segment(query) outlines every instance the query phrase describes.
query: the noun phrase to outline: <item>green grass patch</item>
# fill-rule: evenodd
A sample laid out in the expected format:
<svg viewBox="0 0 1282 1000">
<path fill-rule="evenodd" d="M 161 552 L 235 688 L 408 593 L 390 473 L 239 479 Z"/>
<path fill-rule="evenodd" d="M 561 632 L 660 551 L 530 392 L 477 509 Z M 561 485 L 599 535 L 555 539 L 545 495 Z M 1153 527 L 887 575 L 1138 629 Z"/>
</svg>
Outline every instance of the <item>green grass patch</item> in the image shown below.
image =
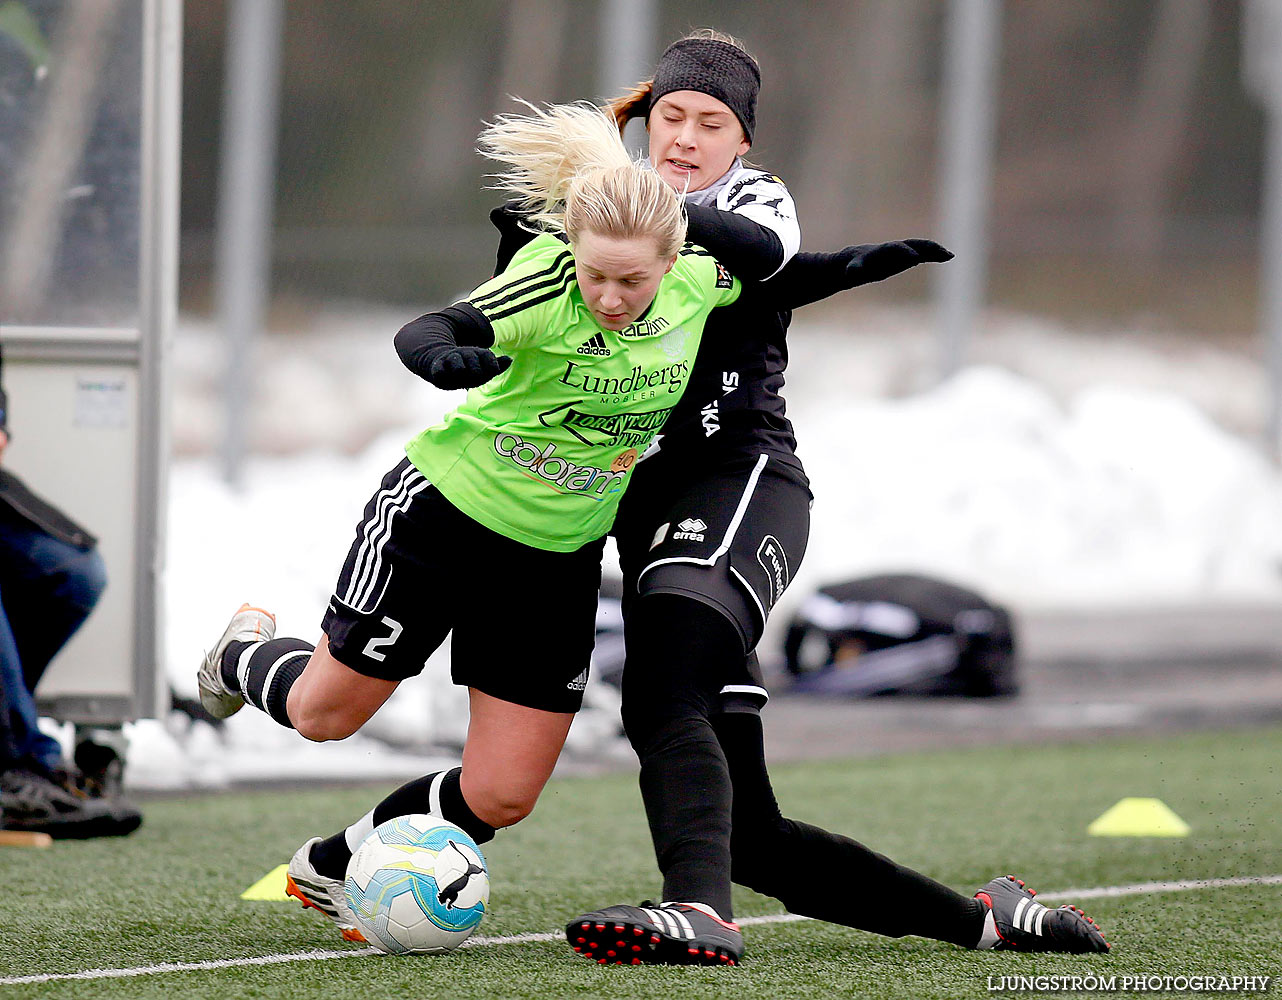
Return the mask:
<svg viewBox="0 0 1282 1000">
<path fill-rule="evenodd" d="M 1066 746 L 981 749 L 783 766 L 773 772 L 785 813 L 839 831 L 968 894 L 994 875 L 1013 871 L 1044 891 L 1145 882 L 1282 873 L 1282 727 Z M 1282 972 L 1282 886 L 1265 886 L 1119 897 L 1085 903 L 1116 947 L 1108 956 L 982 955 L 922 938 L 890 939 L 813 921 L 747 927 L 748 958 L 738 969 L 599 968 L 556 942 L 475 947 L 440 958 L 364 957 L 168 972 L 129 978 L 0 985 L 0 998 L 236 997 L 311 998 L 530 997 L 958 997 L 991 995 L 988 978 L 1006 975 L 1277 975 Z M 365 812 L 390 786 L 359 788 L 253 791 L 148 800 L 144 827 L 128 839 L 57 843 L 49 850 L 0 849 L 3 886 L 0 978 L 350 949 L 321 917 L 292 903 L 243 902 L 239 894 L 289 856 L 307 836 L 330 833 Z M 492 875 L 492 910 L 479 932 L 488 937 L 555 930 L 584 909 L 658 895 L 658 878 L 633 775 L 554 780 L 532 817 L 485 847 Z M 1193 827 L 1186 838 L 1099 838 L 1086 835 L 1086 825 L 1124 796 L 1158 797 Z M 783 912 L 777 901 L 743 890 L 735 897 L 739 917 Z"/>
</svg>

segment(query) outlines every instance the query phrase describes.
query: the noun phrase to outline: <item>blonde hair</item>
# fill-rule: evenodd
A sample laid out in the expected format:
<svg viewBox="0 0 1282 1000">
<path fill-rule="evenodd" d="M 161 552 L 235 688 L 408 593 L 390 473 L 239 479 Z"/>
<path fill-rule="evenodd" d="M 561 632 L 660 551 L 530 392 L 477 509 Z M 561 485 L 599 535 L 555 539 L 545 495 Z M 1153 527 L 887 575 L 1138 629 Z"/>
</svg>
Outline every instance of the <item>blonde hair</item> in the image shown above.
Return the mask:
<svg viewBox="0 0 1282 1000">
<path fill-rule="evenodd" d="M 622 94 L 606 103 L 605 109 L 615 120 L 617 127 L 621 133 L 629 121 L 635 118 L 647 119 L 649 113 L 653 90 L 653 79 L 637 82 Z M 745 45 L 735 37 L 712 28 L 705 27 L 694 30 L 677 41 L 700 40 L 721 42 L 736 47 L 755 60 Z"/>
<path fill-rule="evenodd" d="M 651 237 L 656 241 L 660 257 L 673 257 L 685 242 L 687 224 L 683 201 L 678 193 L 642 163 L 632 161 L 610 116 L 590 103 L 550 105 L 543 109 L 522 101 L 530 113 L 500 115 L 480 133 L 478 151 L 507 167 L 493 176 L 494 187 L 517 197 L 529 221 L 546 229 L 564 232 L 573 244 L 584 231 L 617 238 Z"/>
</svg>

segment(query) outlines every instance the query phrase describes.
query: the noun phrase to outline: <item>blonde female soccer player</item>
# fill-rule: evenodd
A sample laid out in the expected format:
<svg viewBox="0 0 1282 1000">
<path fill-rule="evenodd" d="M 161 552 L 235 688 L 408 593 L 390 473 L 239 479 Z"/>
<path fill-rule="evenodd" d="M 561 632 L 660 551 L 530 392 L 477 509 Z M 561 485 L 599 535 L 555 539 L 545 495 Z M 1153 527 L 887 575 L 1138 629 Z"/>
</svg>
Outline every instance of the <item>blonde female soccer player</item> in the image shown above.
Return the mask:
<svg viewBox="0 0 1282 1000">
<path fill-rule="evenodd" d="M 507 270 L 452 306 L 410 322 L 396 336 L 396 349 L 409 370 L 442 388 L 472 387 L 463 404 L 412 440 L 368 503 L 326 612 L 319 643 L 277 637 L 270 613 L 247 605 L 237 612 L 198 670 L 202 702 L 213 715 L 227 717 L 247 702 L 311 740 L 341 739 L 357 731 L 452 631 L 452 679 L 469 689 L 470 721 L 461 767 L 422 778 L 390 797 L 337 839 L 352 847 L 382 818 L 427 810 L 453 821 L 480 842 L 528 814 L 551 773 L 584 690 L 592 647 L 603 540 L 637 461 L 685 390 L 707 315 L 738 297 L 742 286 L 705 251 L 685 245 L 686 217 L 679 195 L 654 172 L 630 160 L 613 121 L 591 106 L 569 105 L 502 117 L 481 134 L 481 149 L 504 166 L 500 183 L 532 207 L 531 217 L 547 229 L 519 252 Z M 318 838 L 300 847 L 289 868 L 289 892 L 335 918 L 347 936 L 356 933 L 344 900 L 341 871 L 329 878 Z"/>
</svg>

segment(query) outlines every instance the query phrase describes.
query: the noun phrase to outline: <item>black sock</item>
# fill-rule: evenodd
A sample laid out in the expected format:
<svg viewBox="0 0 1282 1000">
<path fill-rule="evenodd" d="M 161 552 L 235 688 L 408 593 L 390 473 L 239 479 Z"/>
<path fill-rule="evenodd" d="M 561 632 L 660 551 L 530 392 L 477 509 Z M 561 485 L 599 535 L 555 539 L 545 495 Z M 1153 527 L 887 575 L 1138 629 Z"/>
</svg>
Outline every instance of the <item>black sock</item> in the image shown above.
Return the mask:
<svg viewBox="0 0 1282 1000">
<path fill-rule="evenodd" d="M 354 824 L 313 846 L 310 857 L 313 865 L 319 873 L 329 878 L 344 878 L 350 858 L 364 838 L 378 825 L 396 817 L 417 813 L 429 813 L 439 816 L 460 827 L 480 845 L 492 840 L 496 830 L 476 816 L 463 798 L 460 785 L 461 766 L 445 771 L 437 772 L 412 780 L 391 793 Z"/>
<path fill-rule="evenodd" d="M 733 784 L 733 825 L 732 850 L 734 882 L 779 899 L 790 912 L 893 937 L 911 934 L 974 948 L 981 936 L 986 909 L 984 905 L 882 855 L 849 838 L 781 816 L 766 769 L 761 718 L 755 713 L 730 712 L 714 716 L 714 724 L 727 760 Z M 797 859 L 797 867 L 780 863 L 783 858 Z"/>
<path fill-rule="evenodd" d="M 301 639 L 283 637 L 261 642 L 231 642 L 224 653 L 221 665 L 222 680 L 233 690 L 238 691 L 247 703 L 265 712 L 281 725 L 292 728 L 286 709 L 289 690 L 305 667 L 314 649 L 313 645 Z"/>
<path fill-rule="evenodd" d="M 640 775 L 640 785 L 663 882 L 664 901 L 701 902 L 711 906 L 726 920 L 734 919 L 730 890 L 730 789 L 721 752 L 710 726 L 696 726 L 687 721 L 678 724 L 648 744 Z"/>
<path fill-rule="evenodd" d="M 744 656 L 737 629 L 719 612 L 688 597 L 659 593 L 639 598 L 625 618 L 627 649 L 623 704 L 625 730 L 641 762 L 640 785 L 663 883 L 663 900 L 708 903 L 725 919 L 732 919 L 730 864 L 730 824 L 731 786 L 725 758 L 708 718 L 728 666 Z"/>
</svg>

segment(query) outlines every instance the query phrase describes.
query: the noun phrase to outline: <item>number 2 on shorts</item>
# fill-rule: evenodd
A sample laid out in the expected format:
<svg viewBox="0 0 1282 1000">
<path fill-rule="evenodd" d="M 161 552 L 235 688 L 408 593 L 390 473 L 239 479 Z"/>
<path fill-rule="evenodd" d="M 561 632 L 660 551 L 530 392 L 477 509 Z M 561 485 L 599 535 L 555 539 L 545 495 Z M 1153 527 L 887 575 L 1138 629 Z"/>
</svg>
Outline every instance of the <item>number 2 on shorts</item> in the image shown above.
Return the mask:
<svg viewBox="0 0 1282 1000">
<path fill-rule="evenodd" d="M 373 638 L 369 640 L 363 651 L 363 655 L 381 662 L 386 659 L 386 653 L 378 651 L 383 647 L 389 647 L 393 645 L 402 633 L 403 627 L 400 623 L 384 615 L 381 622 L 391 630 L 388 636 L 381 638 Z"/>
</svg>

